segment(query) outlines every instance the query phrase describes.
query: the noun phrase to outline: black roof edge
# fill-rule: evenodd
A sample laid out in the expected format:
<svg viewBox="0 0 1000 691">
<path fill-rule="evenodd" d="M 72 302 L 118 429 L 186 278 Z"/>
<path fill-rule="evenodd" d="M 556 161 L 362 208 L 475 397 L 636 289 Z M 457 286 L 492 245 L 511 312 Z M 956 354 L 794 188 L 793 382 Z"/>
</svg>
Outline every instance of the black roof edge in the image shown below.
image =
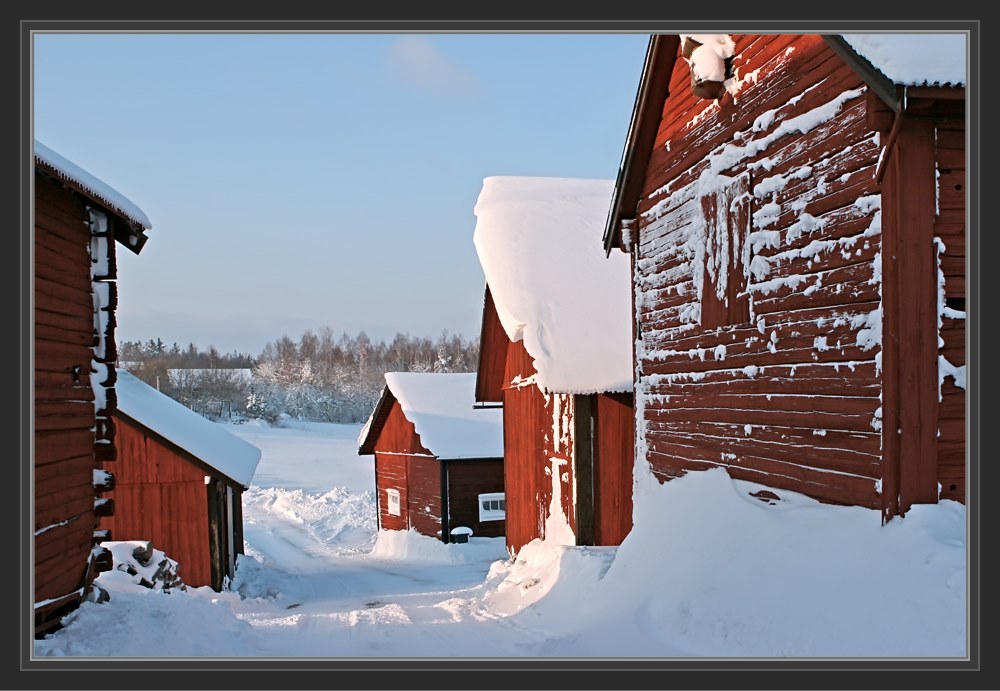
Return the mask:
<svg viewBox="0 0 1000 691">
<path fill-rule="evenodd" d="M 835 53 L 859 74 L 868 86 L 897 114 L 901 112 L 902 102 L 896 84 L 886 76 L 869 61 L 854 50 L 841 34 L 824 34 L 822 37 Z"/>
<path fill-rule="evenodd" d="M 634 138 L 649 86 L 649 75 L 658 35 L 651 34 L 649 40 L 643 66 L 641 79 L 638 85 L 628 132 L 623 150 L 610 207 L 604 230 L 603 241 L 606 256 L 610 256 L 615 229 L 620 221 L 621 213 L 621 191 L 633 156 L 635 142 Z"/>
</svg>

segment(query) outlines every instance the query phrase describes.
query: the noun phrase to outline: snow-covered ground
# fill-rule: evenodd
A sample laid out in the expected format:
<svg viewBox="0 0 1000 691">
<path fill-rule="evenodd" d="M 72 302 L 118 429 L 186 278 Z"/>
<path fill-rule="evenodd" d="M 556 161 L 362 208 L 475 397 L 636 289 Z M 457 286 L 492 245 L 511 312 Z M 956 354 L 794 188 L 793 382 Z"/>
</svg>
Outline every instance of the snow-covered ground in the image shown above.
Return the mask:
<svg viewBox="0 0 1000 691">
<path fill-rule="evenodd" d="M 636 526 L 620 548 L 567 547 L 535 541 L 510 562 L 502 539 L 476 538 L 463 545 L 446 545 L 413 533 L 376 531 L 373 458 L 356 454 L 359 425 L 291 422 L 281 429 L 252 423 L 225 428 L 262 449 L 262 457 L 244 501 L 246 549 L 230 591 L 146 589 L 120 570 L 102 574 L 97 582 L 112 595 L 109 603 L 86 603 L 68 618 L 65 628 L 34 643 L 35 656 L 270 658 L 580 658 L 932 657 L 961 659 L 966 656 L 966 510 L 956 502 L 914 507 L 906 517 L 881 527 L 877 512 L 855 507 L 833 507 L 787 491 L 772 505 L 748 496 L 760 486 L 731 480 L 722 469 L 699 472 L 660 486 L 641 467 L 636 474 Z"/>
</svg>

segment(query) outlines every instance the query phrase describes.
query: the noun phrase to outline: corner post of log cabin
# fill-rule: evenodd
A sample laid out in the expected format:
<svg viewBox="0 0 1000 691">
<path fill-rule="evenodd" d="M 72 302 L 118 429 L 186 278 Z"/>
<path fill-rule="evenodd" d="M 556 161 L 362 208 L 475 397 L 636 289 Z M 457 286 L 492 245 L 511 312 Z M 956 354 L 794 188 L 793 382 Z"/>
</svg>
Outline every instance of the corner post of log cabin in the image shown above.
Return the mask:
<svg viewBox="0 0 1000 691">
<path fill-rule="evenodd" d="M 934 242 L 936 192 L 933 121 L 905 113 L 897 114 L 896 133 L 883 180 L 883 251 L 882 255 L 883 307 L 883 442 L 885 458 L 883 518 L 904 514 L 914 503 L 933 503 L 937 501 L 938 334 L 937 323 L 937 273 Z"/>
</svg>

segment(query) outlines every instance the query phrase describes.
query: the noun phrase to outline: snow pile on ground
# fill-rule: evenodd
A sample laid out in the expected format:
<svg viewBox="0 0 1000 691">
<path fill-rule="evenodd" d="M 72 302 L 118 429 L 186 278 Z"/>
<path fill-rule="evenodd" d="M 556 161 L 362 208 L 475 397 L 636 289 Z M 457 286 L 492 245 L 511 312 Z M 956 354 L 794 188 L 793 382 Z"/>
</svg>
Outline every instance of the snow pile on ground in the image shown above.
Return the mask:
<svg viewBox="0 0 1000 691">
<path fill-rule="evenodd" d="M 293 524 L 320 543 L 335 544 L 343 551 L 367 551 L 371 549 L 373 533 L 377 524 L 377 515 L 374 492 L 353 493 L 342 487 L 335 487 L 325 493 L 309 492 L 303 489 L 263 488 L 253 486 L 243 494 L 243 503 L 248 522 L 258 523 L 257 515 L 267 516 L 268 521 L 282 521 Z"/>
<path fill-rule="evenodd" d="M 412 562 L 435 563 L 444 566 L 451 564 L 466 564 L 486 560 L 506 558 L 505 539 L 499 538 L 470 537 L 467 543 L 460 544 L 454 543 L 446 544 L 437 539 L 422 535 L 412 528 L 406 531 L 398 530 L 379 530 L 375 544 L 371 554 L 373 558 L 385 560 L 404 560 Z"/>
<path fill-rule="evenodd" d="M 485 657 L 614 658 L 963 658 L 966 653 L 966 509 L 953 501 L 914 506 L 906 516 L 882 526 L 878 511 L 823 504 L 793 492 L 777 491 L 780 499 L 772 504 L 750 496 L 762 486 L 731 479 L 722 468 L 693 473 L 660 485 L 641 462 L 635 472 L 635 527 L 620 547 L 577 547 L 553 538 L 529 542 L 511 562 L 503 538 L 471 538 L 467 544 L 447 544 L 412 531 L 377 531 L 371 491 L 349 491 L 325 475 L 330 465 L 353 477 L 358 426 L 314 426 L 305 437 L 264 429 L 260 478 L 285 475 L 284 485 L 254 486 L 244 495 L 246 554 L 239 557 L 231 591 L 218 593 L 208 588 L 149 589 L 134 582 L 135 576 L 116 570 L 100 574 L 96 582 L 112 596 L 106 603 L 86 602 L 66 619 L 64 628 L 34 643 L 35 656 L 283 658 L 481 658 Z M 345 455 L 331 462 L 309 458 L 322 435 Z M 132 549 L 108 543 L 120 564 Z M 357 486 L 374 487 L 370 458 L 367 478 L 357 477 Z"/>
<path fill-rule="evenodd" d="M 615 553 L 597 548 L 569 548 L 536 540 L 523 548 L 513 566 L 497 565 L 490 575 L 498 585 L 483 598 L 486 608 L 505 616 L 527 609 L 533 610 L 532 621 L 567 635 L 572 630 L 578 650 L 660 656 L 671 650 L 685 650 L 688 656 L 749 657 L 844 657 L 965 656 L 966 604 L 965 506 L 951 501 L 913 507 L 906 517 L 881 526 L 879 513 L 865 508 L 826 505 L 798 493 L 780 491 L 780 501 L 770 504 L 749 495 L 764 487 L 753 483 L 732 480 L 722 468 L 687 474 L 662 486 L 644 470 L 636 471 L 635 528 Z M 587 602 L 585 610 L 572 603 Z"/>
</svg>

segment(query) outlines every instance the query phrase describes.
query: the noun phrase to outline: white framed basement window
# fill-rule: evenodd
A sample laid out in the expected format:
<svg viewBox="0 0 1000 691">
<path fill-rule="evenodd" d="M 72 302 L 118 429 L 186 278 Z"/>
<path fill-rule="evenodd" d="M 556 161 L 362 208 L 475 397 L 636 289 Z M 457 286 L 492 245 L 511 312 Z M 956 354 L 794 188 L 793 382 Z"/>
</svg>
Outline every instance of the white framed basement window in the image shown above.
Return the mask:
<svg viewBox="0 0 1000 691">
<path fill-rule="evenodd" d="M 479 521 L 484 521 L 505 520 L 505 492 L 499 492 L 497 493 L 484 493 L 478 495 L 479 511 Z"/>
<path fill-rule="evenodd" d="M 400 494 L 398 490 L 394 489 L 386 489 L 388 508 L 388 515 L 400 516 Z"/>
</svg>

